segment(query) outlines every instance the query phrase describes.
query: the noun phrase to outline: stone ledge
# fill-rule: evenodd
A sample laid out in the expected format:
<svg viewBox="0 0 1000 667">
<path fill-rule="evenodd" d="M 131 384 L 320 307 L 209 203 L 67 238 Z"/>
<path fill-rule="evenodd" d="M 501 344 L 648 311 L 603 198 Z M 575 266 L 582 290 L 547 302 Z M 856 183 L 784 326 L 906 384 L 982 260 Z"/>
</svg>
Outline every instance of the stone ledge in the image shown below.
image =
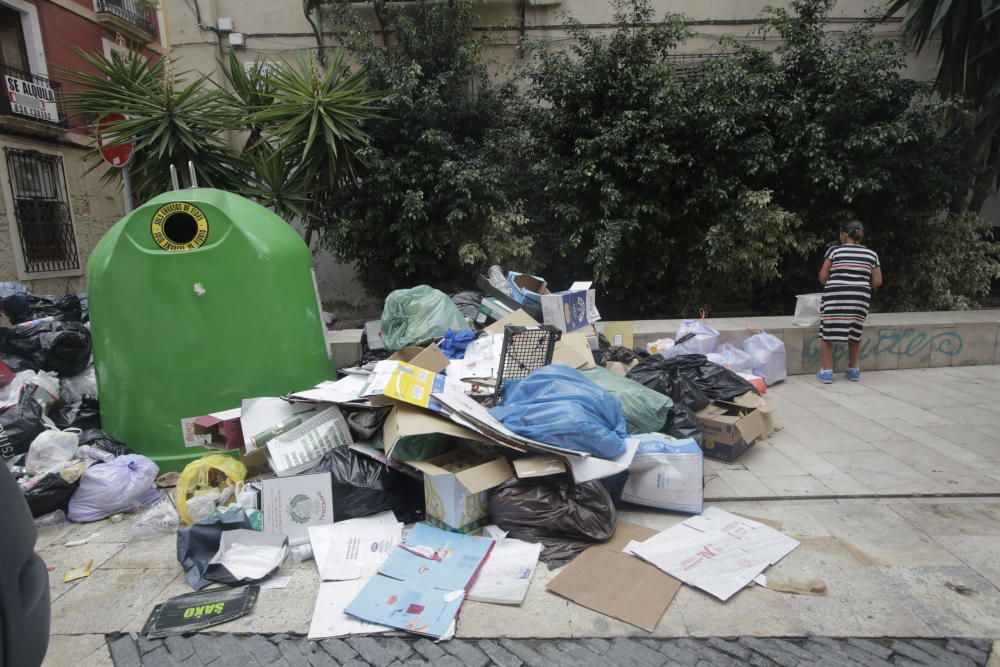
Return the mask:
<svg viewBox="0 0 1000 667">
<path fill-rule="evenodd" d="M 906 313 L 873 313 L 870 317 L 862 341 L 861 370 L 884 370 L 973 365 L 990 365 L 1000 363 L 1000 310 L 979 310 Z M 766 316 L 768 317 L 708 319 L 708 324 L 720 331 L 720 342 L 727 342 L 739 347 L 750 332 L 747 327 L 760 328 L 781 338 L 786 343 L 787 367 L 790 375 L 814 373 L 819 367 L 820 349 L 817 327 L 799 327 L 792 325 L 792 316 Z M 357 363 L 361 354 L 361 328 L 327 332 L 335 367 L 341 368 Z M 634 340 L 637 348 L 663 337 L 675 338 L 683 319 L 636 321 Z M 846 345 L 838 345 L 835 354 L 835 370 L 843 370 L 847 355 Z"/>
</svg>

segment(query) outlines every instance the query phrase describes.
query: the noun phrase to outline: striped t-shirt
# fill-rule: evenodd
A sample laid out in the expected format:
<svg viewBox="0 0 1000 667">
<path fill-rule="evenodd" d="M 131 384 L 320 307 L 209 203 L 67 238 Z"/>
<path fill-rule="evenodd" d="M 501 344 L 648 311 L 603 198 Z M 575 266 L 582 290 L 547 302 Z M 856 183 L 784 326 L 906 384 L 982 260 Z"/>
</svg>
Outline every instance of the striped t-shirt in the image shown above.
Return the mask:
<svg viewBox="0 0 1000 667">
<path fill-rule="evenodd" d="M 858 244 L 846 244 L 829 247 L 824 258 L 831 261 L 831 268 L 827 285 L 854 285 L 858 284 L 869 285 L 873 269 L 880 266 L 878 255 L 873 250 Z"/>
</svg>

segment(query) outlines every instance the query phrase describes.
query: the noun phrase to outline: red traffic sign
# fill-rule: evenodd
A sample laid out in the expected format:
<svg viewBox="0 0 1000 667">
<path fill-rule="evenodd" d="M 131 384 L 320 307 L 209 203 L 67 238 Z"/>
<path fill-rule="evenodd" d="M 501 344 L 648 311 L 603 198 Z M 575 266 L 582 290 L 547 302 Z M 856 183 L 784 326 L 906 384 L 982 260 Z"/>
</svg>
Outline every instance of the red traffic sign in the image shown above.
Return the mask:
<svg viewBox="0 0 1000 667">
<path fill-rule="evenodd" d="M 112 145 L 103 143 L 103 133 L 116 123 L 126 119 L 126 115 L 119 113 L 110 113 L 100 118 L 97 122 L 97 137 L 98 149 L 102 157 L 110 166 L 122 168 L 130 161 L 134 147 L 134 141 Z"/>
</svg>

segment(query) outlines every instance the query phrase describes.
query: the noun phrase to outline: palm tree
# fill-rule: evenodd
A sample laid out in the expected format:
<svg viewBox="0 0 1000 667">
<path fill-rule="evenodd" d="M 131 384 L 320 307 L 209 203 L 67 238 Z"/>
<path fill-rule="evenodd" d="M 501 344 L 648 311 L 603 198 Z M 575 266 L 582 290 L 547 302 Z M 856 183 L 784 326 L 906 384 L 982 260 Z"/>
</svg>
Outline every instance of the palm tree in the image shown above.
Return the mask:
<svg viewBox="0 0 1000 667">
<path fill-rule="evenodd" d="M 942 97 L 962 97 L 967 101 L 970 115 L 951 119 L 954 125 L 966 124 L 973 136 L 966 156 L 976 175 L 970 191 L 957 192 L 953 206 L 956 211 L 966 209 L 978 213 L 997 183 L 1000 166 L 1000 0 L 891 0 L 888 9 L 890 15 L 906 8 L 907 12 L 903 22 L 904 35 L 918 52 L 937 41 L 939 69 L 935 86 Z"/>
</svg>

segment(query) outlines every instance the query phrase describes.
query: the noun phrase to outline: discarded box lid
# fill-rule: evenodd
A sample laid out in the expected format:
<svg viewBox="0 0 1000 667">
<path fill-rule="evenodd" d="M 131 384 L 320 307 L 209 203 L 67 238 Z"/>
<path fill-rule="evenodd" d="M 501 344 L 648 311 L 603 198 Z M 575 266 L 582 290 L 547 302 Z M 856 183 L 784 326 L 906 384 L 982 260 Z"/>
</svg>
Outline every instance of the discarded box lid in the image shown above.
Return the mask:
<svg viewBox="0 0 1000 667">
<path fill-rule="evenodd" d="M 437 373 L 441 373 L 447 368 L 449 361 L 440 350 L 438 343 L 432 343 L 426 347 L 416 346 L 409 346 L 397 351 L 390 356 L 388 360 L 400 361 Z"/>
<path fill-rule="evenodd" d="M 456 450 L 425 461 L 406 461 L 407 464 L 432 477 L 444 475 L 453 476 L 466 491 L 471 494 L 479 493 L 498 486 L 512 477 L 514 474 L 505 457 L 501 456 L 458 472 L 452 472 L 442 467 L 450 462 L 461 461 L 468 456 L 468 452 L 461 450 Z"/>
<path fill-rule="evenodd" d="M 765 431 L 765 426 L 761 411 L 755 407 L 750 407 L 731 402 L 715 401 L 697 413 L 697 417 L 704 433 L 705 437 L 717 443 L 728 444 L 749 444 L 761 437 Z"/>
<path fill-rule="evenodd" d="M 555 475 L 566 472 L 566 465 L 564 460 L 556 456 L 528 456 L 514 460 L 513 465 L 515 471 L 518 478 L 523 479 Z"/>
<path fill-rule="evenodd" d="M 412 436 L 437 434 L 488 443 L 489 439 L 469 429 L 459 425 L 449 420 L 417 407 L 406 404 L 398 403 L 394 407 L 383 427 L 383 442 L 385 454 L 390 455 L 401 439 Z"/>
</svg>

